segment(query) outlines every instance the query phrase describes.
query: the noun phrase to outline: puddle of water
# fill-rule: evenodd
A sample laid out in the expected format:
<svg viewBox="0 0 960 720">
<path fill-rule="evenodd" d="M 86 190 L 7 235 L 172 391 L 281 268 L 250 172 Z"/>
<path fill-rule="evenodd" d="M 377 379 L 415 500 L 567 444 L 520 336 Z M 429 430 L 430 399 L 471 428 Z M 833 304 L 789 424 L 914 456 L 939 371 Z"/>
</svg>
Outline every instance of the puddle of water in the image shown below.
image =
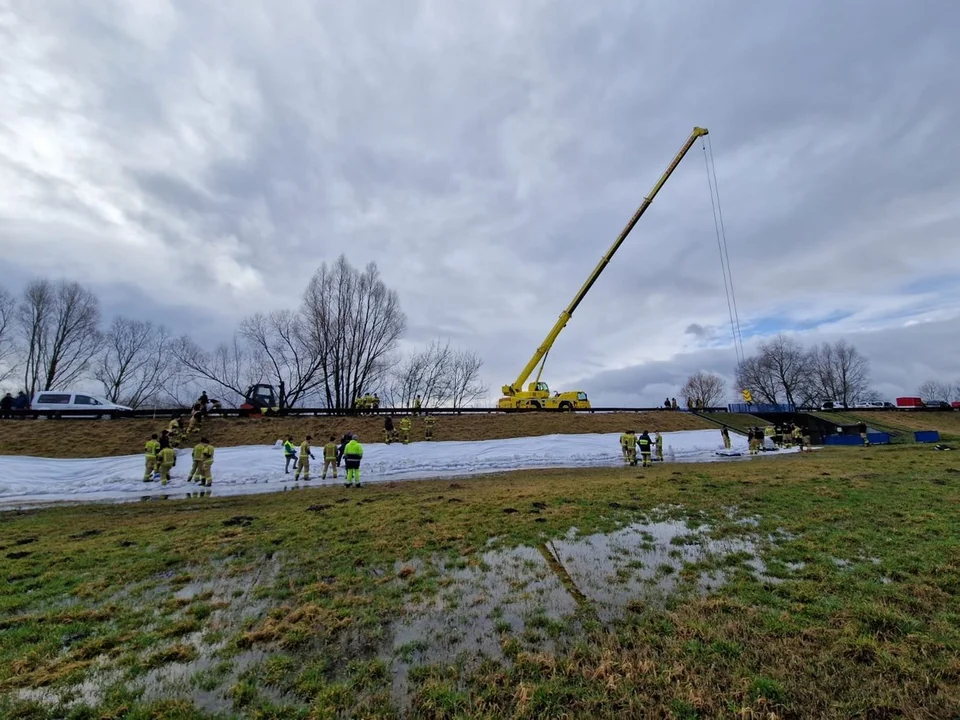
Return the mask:
<svg viewBox="0 0 960 720">
<path fill-rule="evenodd" d="M 505 661 L 503 641 L 515 637 L 542 651 L 549 651 L 577 628 L 582 617 L 608 624 L 620 619 L 628 608 L 661 607 L 669 595 L 680 591 L 707 592 L 726 582 L 730 568 L 722 569 L 724 559 L 742 553 L 744 566 L 765 581 L 782 582 L 785 578 L 770 578 L 757 555 L 760 543 L 774 543 L 774 538 L 749 535 L 712 539 L 709 525 L 682 520 L 633 524 L 611 533 L 579 537 L 575 527 L 561 538 L 534 547 L 522 546 L 509 550 L 489 550 L 467 567 L 450 567 L 438 560 L 431 565 L 404 563 L 420 572 L 435 570 L 440 576 L 441 590 L 425 602 L 408 604 L 404 617 L 391 626 L 392 641 L 381 656 L 393 666 L 393 700 L 405 708 L 409 700 L 409 670 L 417 664 L 479 663 L 484 657 Z"/>
<path fill-rule="evenodd" d="M 253 570 L 228 575 L 214 575 L 197 579 L 173 590 L 168 581 L 182 572 L 196 578 L 204 572 L 203 567 L 191 566 L 180 571 L 170 571 L 162 576 L 163 582 L 148 582 L 124 588 L 109 598 L 108 602 L 126 601 L 144 605 L 159 605 L 160 600 L 170 598 L 187 601 L 202 597 L 212 606 L 210 614 L 202 623 L 204 630 L 188 634 L 172 642 L 193 646 L 197 657 L 187 662 L 171 662 L 150 670 L 141 678 L 127 683 L 129 688 L 141 691 L 145 700 L 184 697 L 201 710 L 217 714 L 231 709 L 233 701 L 223 695 L 244 671 L 263 660 L 267 653 L 259 650 L 248 651 L 228 658 L 230 668 L 216 690 L 210 691 L 195 686 L 194 678 L 224 661 L 219 652 L 228 645 L 225 639 L 212 642 L 205 641 L 205 633 L 214 627 L 222 638 L 229 638 L 247 619 L 260 617 L 268 610 L 269 600 L 255 597 L 256 590 L 273 582 L 281 568 L 279 554 L 251 563 Z M 80 704 L 95 706 L 101 703 L 110 686 L 123 681 L 124 673 L 106 656 L 100 656 L 80 683 L 63 687 L 16 690 L 14 694 L 16 698 L 68 710 Z M 279 702 L 283 699 L 263 687 L 260 694 Z M 158 650 L 155 646 L 137 656 L 141 662 Z M 185 617 L 186 606 L 166 620 Z M 143 630 L 148 631 L 155 626 L 149 622 Z"/>
</svg>

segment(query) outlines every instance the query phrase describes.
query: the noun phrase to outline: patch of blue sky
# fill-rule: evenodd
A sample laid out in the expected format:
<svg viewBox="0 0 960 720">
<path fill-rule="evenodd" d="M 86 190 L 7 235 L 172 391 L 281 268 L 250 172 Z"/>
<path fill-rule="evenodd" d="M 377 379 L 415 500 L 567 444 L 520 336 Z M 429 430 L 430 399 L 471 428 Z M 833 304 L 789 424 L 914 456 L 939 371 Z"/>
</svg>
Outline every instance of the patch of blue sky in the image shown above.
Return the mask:
<svg viewBox="0 0 960 720">
<path fill-rule="evenodd" d="M 761 317 L 741 325 L 741 334 L 745 338 L 772 336 L 782 332 L 792 332 L 812 330 L 840 322 L 854 315 L 854 311 L 842 311 L 838 310 L 825 315 L 809 318 L 794 318 L 784 315 L 774 315 Z"/>
<path fill-rule="evenodd" d="M 926 294 L 933 293 L 960 294 L 960 275 L 954 274 L 931 274 L 910 281 L 899 288 L 899 291 L 908 294 Z"/>
</svg>

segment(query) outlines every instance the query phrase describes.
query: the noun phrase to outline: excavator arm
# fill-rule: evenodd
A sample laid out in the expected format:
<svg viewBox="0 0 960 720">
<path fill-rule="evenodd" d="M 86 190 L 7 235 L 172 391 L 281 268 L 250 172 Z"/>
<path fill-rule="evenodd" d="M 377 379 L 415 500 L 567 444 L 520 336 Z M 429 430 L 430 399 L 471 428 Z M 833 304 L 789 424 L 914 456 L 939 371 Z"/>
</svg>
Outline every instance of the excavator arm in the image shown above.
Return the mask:
<svg viewBox="0 0 960 720">
<path fill-rule="evenodd" d="M 698 138 L 708 134 L 708 129 L 695 127 L 690 136 L 641 204 L 565 310 L 560 314 L 559 318 L 513 384 L 503 386 L 502 391 L 505 396 L 513 396 L 522 391 L 523 384 L 549 352 L 560 333 L 572 317 L 573 313 L 654 199 L 668 179 Z"/>
</svg>

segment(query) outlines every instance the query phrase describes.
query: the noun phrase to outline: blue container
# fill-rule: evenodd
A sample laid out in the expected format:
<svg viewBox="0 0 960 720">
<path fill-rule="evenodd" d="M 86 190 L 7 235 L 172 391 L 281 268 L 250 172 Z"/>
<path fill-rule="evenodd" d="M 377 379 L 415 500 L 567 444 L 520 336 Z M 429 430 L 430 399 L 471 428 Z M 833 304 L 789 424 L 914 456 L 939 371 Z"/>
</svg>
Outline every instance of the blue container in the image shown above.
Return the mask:
<svg viewBox="0 0 960 720">
<path fill-rule="evenodd" d="M 840 446 L 857 446 L 862 445 L 862 441 L 859 435 L 828 435 L 825 439 L 825 445 Z"/>
<path fill-rule="evenodd" d="M 883 433 L 877 432 L 875 433 L 868 433 L 867 436 L 868 440 L 872 445 L 889 444 L 890 442 L 890 433 Z"/>
<path fill-rule="evenodd" d="M 917 443 L 935 443 L 940 441 L 940 436 L 938 431 L 934 430 L 930 430 L 926 431 L 918 431 L 914 433 L 914 438 Z"/>
</svg>

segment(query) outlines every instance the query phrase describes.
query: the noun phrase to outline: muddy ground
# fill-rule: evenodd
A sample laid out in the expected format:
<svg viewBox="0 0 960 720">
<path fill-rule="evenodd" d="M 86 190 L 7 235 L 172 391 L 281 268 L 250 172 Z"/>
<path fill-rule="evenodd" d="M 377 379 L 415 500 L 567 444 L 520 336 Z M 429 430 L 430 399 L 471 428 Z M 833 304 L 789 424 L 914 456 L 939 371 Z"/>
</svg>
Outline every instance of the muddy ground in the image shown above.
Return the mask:
<svg viewBox="0 0 960 720">
<path fill-rule="evenodd" d="M 643 413 L 591 414 L 529 413 L 509 415 L 499 414 L 468 414 L 460 416 L 437 416 L 434 431 L 435 440 L 482 440 L 559 434 L 622 432 L 627 429 L 657 431 L 698 430 L 717 426 L 688 413 L 663 411 Z M 105 457 L 140 453 L 147 437 L 167 427 L 169 420 L 124 419 L 120 420 L 39 420 L 5 421 L 0 424 L 0 454 L 61 458 L 74 457 Z M 315 444 L 320 444 L 331 434 L 338 438 L 347 431 L 356 431 L 365 442 L 379 442 L 383 435 L 383 419 L 378 417 L 320 418 L 231 419 L 208 418 L 202 430 L 216 447 L 273 444 L 280 437 L 293 436 L 298 443 L 308 434 L 313 435 Z M 423 419 L 414 417 L 413 438 L 423 438 Z"/>
</svg>

